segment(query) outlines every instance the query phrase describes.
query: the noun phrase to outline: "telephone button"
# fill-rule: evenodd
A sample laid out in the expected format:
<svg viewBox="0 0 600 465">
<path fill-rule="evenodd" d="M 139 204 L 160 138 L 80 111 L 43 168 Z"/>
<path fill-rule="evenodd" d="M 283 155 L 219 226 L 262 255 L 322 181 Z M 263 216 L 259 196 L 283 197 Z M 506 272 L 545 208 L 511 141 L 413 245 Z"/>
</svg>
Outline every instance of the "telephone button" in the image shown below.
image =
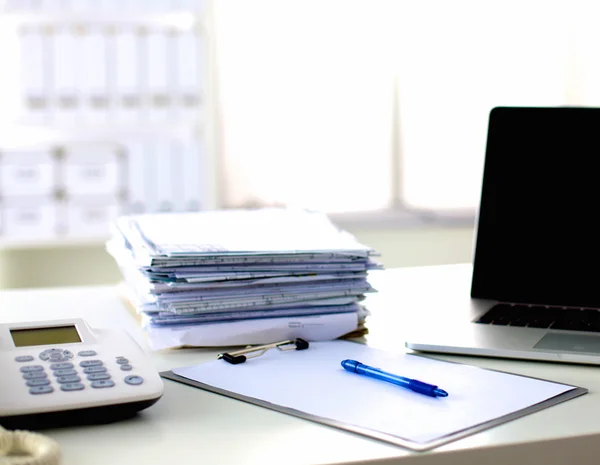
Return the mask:
<svg viewBox="0 0 600 465">
<path fill-rule="evenodd" d="M 131 371 L 133 369 L 132 365 L 128 364 L 123 364 L 119 366 L 122 371 Z"/>
<path fill-rule="evenodd" d="M 66 391 L 74 391 L 83 390 L 85 386 L 81 383 L 77 382 L 75 383 L 69 383 L 61 384 L 61 390 Z"/>
<path fill-rule="evenodd" d="M 126 376 L 124 379 L 125 383 L 131 385 L 139 385 L 143 383 L 144 379 L 140 376 L 134 375 L 129 375 L 131 376 Z"/>
<path fill-rule="evenodd" d="M 61 384 L 75 383 L 79 383 L 81 381 L 80 377 L 75 375 L 70 375 L 72 376 L 60 376 L 56 378 L 56 381 Z"/>
<path fill-rule="evenodd" d="M 43 378 L 39 378 L 37 379 L 32 379 L 27 381 L 26 384 L 27 386 L 32 387 L 41 386 L 45 386 L 50 384 L 50 380 Z"/>
<path fill-rule="evenodd" d="M 28 366 L 24 366 L 20 368 L 20 371 L 23 373 L 39 372 L 44 370 L 44 367 L 40 365 L 30 365 Z"/>
<path fill-rule="evenodd" d="M 52 393 L 54 390 L 52 386 L 37 386 L 29 388 L 29 392 L 31 394 L 35 394 L 33 395 L 41 394 L 45 394 Z"/>
<path fill-rule="evenodd" d="M 50 365 L 50 369 L 54 370 L 65 369 L 71 369 L 75 366 L 71 363 L 65 362 L 61 363 L 54 363 Z"/>
<path fill-rule="evenodd" d="M 30 355 L 26 355 L 22 356 L 19 356 L 15 357 L 15 361 L 20 362 L 26 362 L 33 361 L 34 359 L 34 357 Z"/>
<path fill-rule="evenodd" d="M 115 383 L 111 380 L 98 380 L 92 382 L 91 385 L 92 388 L 107 388 L 115 386 Z"/>
<path fill-rule="evenodd" d="M 88 367 L 84 368 L 83 372 L 86 374 L 99 373 L 104 373 L 108 370 L 105 367 L 101 366 L 91 366 L 93 367 Z"/>
<path fill-rule="evenodd" d="M 75 375 L 77 374 L 76 370 L 72 369 L 56 369 L 58 370 L 54 370 L 54 375 L 58 377 L 63 376 L 70 376 Z"/>
<path fill-rule="evenodd" d="M 38 371 L 34 372 L 24 373 L 22 377 L 26 380 L 35 379 L 47 378 L 47 374 L 43 371 Z"/>
<path fill-rule="evenodd" d="M 116 360 L 116 363 L 120 365 L 127 364 L 129 364 L 129 360 L 126 358 L 122 357 L 118 357 Z"/>
<path fill-rule="evenodd" d="M 106 380 L 110 379 L 112 377 L 107 373 L 92 373 L 87 376 L 87 379 L 91 381 Z"/>
<path fill-rule="evenodd" d="M 99 366 L 103 365 L 103 362 L 100 360 L 86 360 L 81 362 L 78 364 L 82 367 L 88 367 Z"/>
<path fill-rule="evenodd" d="M 93 350 L 83 350 L 85 351 L 80 351 L 76 354 L 79 356 L 84 357 L 93 356 L 97 355 L 97 352 Z"/>
</svg>

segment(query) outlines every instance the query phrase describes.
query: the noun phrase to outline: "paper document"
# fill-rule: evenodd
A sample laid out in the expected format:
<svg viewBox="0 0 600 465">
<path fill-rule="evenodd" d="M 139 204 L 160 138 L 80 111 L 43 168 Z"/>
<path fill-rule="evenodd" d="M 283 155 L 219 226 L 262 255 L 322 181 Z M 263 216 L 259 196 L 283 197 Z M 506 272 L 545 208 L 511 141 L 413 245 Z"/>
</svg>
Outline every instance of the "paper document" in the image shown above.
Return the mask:
<svg viewBox="0 0 600 465">
<path fill-rule="evenodd" d="M 455 363 L 446 362 L 415 355 L 390 353 L 347 341 L 311 343 L 308 350 L 283 352 L 272 349 L 257 358 L 238 365 L 231 365 L 221 359 L 193 366 L 174 369 L 172 372 L 197 386 L 287 413 L 370 436 L 418 450 L 428 449 L 586 393 L 583 388 Z M 436 385 L 448 392 L 448 397 L 429 397 L 390 383 L 349 372 L 342 368 L 341 360 L 352 359 L 395 374 Z"/>
<path fill-rule="evenodd" d="M 335 339 L 356 330 L 358 323 L 358 313 L 340 313 L 334 314 L 241 320 L 199 325 L 182 325 L 162 327 L 149 326 L 145 329 L 150 347 L 154 350 L 170 349 L 188 346 L 195 347 L 207 347 L 232 346 L 254 344 L 264 344 L 299 337 L 309 341 L 325 341 Z"/>
</svg>

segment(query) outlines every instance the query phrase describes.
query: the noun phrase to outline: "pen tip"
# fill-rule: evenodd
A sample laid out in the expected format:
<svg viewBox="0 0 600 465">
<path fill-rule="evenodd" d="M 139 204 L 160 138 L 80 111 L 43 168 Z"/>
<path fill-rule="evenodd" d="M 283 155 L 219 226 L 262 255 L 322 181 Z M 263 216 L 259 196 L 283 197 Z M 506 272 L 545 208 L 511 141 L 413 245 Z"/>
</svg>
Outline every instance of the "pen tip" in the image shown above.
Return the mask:
<svg viewBox="0 0 600 465">
<path fill-rule="evenodd" d="M 447 397 L 448 395 L 448 394 L 445 390 L 438 388 L 436 388 L 434 392 L 437 397 Z"/>
</svg>

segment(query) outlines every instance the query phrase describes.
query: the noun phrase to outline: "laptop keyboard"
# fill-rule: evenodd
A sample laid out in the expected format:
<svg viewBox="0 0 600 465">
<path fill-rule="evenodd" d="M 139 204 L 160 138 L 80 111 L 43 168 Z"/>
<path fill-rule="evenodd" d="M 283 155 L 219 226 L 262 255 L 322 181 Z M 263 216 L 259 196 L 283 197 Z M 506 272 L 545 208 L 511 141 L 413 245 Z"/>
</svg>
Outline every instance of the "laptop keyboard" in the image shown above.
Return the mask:
<svg viewBox="0 0 600 465">
<path fill-rule="evenodd" d="M 562 308 L 539 306 L 511 304 L 497 304 L 475 322 L 478 323 L 509 326 L 547 328 L 563 330 L 583 331 L 600 332 L 600 311 L 595 309 L 581 308 Z"/>
</svg>

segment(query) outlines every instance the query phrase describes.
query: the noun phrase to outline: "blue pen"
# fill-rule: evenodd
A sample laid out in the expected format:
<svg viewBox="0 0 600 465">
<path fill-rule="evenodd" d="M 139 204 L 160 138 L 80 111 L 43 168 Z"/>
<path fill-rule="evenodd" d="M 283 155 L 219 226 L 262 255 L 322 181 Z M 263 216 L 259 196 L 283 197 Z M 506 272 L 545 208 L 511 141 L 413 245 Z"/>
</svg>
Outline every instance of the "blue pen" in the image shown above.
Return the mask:
<svg viewBox="0 0 600 465">
<path fill-rule="evenodd" d="M 411 390 L 415 392 L 433 397 L 447 397 L 448 393 L 434 385 L 433 385 L 416 380 L 392 374 L 379 369 L 361 363 L 355 360 L 343 360 L 341 363 L 342 367 L 348 371 L 392 383 Z"/>
</svg>

